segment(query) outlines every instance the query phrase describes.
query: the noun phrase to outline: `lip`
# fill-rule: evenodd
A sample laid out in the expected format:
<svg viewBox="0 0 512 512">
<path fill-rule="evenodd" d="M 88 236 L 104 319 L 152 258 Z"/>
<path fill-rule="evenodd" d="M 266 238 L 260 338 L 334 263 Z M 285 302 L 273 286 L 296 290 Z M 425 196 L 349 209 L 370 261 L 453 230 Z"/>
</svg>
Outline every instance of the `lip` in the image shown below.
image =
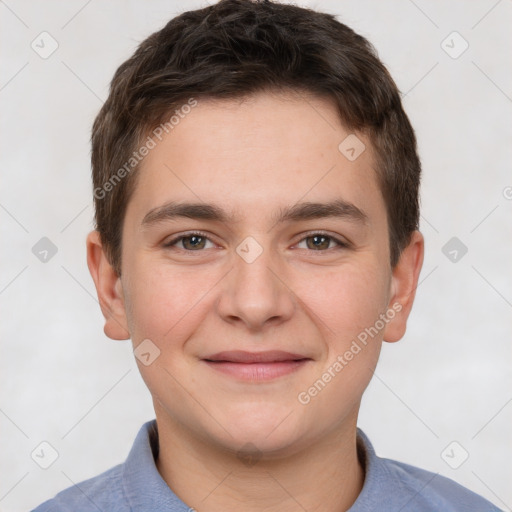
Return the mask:
<svg viewBox="0 0 512 512">
<path fill-rule="evenodd" d="M 215 362 L 223 362 L 244 363 L 248 364 L 255 363 L 270 363 L 288 361 L 296 361 L 309 358 L 303 355 L 279 350 L 256 352 L 240 351 L 237 350 L 233 351 L 224 351 L 213 354 L 202 359 Z"/>
<path fill-rule="evenodd" d="M 226 351 L 213 354 L 202 360 L 211 368 L 241 380 L 250 381 L 266 381 L 271 380 L 288 375 L 298 370 L 306 365 L 312 359 L 300 354 L 276 350 L 271 351 L 258 352 L 236 351 Z"/>
</svg>

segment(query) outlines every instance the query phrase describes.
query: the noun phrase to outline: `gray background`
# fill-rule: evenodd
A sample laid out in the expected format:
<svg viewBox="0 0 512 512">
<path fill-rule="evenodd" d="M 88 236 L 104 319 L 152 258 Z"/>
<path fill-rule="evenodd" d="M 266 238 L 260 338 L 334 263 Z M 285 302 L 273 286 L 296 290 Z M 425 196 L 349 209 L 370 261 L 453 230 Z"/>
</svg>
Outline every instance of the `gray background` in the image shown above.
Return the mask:
<svg viewBox="0 0 512 512">
<path fill-rule="evenodd" d="M 124 460 L 142 423 L 154 417 L 149 394 L 138 373 L 129 342 L 111 341 L 103 333 L 103 320 L 85 260 L 85 236 L 92 227 L 92 188 L 90 182 L 90 126 L 107 94 L 107 86 L 116 68 L 132 54 L 137 44 L 179 12 L 207 4 L 203 1 L 48 1 L 8 0 L 1 2 L 1 170 L 0 215 L 3 252 L 0 279 L 1 334 L 2 338 L 0 414 L 1 444 L 0 511 L 21 511 L 31 508 L 66 487 L 97 474 Z M 373 43 L 402 91 L 404 104 L 417 133 L 424 172 L 422 190 L 422 231 L 426 238 L 426 255 L 416 302 L 405 338 L 397 344 L 385 344 L 376 374 L 363 400 L 359 424 L 369 436 L 379 454 L 441 473 L 478 492 L 506 511 L 512 508 L 512 452 L 511 275 L 512 145 L 511 0 L 451 1 L 390 0 L 378 1 L 302 1 L 298 3 L 333 13 Z M 45 60 L 30 47 L 33 40 L 40 47 L 43 30 L 58 42 L 58 49 Z M 31 250 L 42 237 L 48 237 L 59 251 L 42 263 Z M 457 248 L 457 262 L 443 247 L 454 236 L 468 249 L 465 255 Z M 51 450 L 40 442 L 52 444 L 59 456 L 47 470 L 37 465 L 51 463 Z"/>
</svg>

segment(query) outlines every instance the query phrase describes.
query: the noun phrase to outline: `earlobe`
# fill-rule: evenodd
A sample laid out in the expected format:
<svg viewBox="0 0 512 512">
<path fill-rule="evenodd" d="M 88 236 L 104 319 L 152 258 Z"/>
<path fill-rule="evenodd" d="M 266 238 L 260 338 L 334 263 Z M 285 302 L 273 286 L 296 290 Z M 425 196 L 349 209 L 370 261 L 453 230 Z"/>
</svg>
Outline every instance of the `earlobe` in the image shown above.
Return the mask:
<svg viewBox="0 0 512 512">
<path fill-rule="evenodd" d="M 388 305 L 389 310 L 395 310 L 395 315 L 386 326 L 384 331 L 383 340 L 389 342 L 397 342 L 405 335 L 407 320 L 413 305 L 420 272 L 422 267 L 424 254 L 424 239 L 422 234 L 418 231 L 414 231 L 407 247 L 403 250 L 399 261 L 392 271 L 391 294 L 391 298 Z"/>
<path fill-rule="evenodd" d="M 116 340 L 123 340 L 131 338 L 127 326 L 127 322 L 124 297 L 121 280 L 110 263 L 104 251 L 98 231 L 91 231 L 87 237 L 87 261 L 90 273 L 94 281 L 100 305 L 105 321 L 104 332 L 110 338 Z"/>
</svg>

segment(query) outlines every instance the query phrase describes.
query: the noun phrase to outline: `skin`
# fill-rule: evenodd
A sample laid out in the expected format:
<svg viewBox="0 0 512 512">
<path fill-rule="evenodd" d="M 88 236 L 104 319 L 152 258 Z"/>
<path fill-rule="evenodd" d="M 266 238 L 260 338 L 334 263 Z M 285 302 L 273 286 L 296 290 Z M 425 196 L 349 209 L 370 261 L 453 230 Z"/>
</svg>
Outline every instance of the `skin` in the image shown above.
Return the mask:
<svg viewBox="0 0 512 512">
<path fill-rule="evenodd" d="M 355 501 L 364 483 L 364 470 L 356 453 L 356 425 L 361 398 L 376 365 L 383 341 L 397 342 L 404 334 L 423 260 L 423 236 L 415 231 L 398 264 L 391 269 L 385 204 L 377 183 L 370 140 L 357 133 L 367 148 L 355 161 L 349 161 L 337 147 L 351 133 L 344 128 L 330 100 L 288 93 L 262 93 L 240 100 L 203 100 L 143 159 L 137 188 L 129 202 L 123 227 L 122 274 L 117 276 L 104 253 L 98 233 L 94 231 L 87 238 L 88 263 L 106 321 L 105 332 L 111 339 L 132 339 L 134 348 L 148 338 L 161 352 L 148 367 L 137 361 L 143 378 L 152 394 L 161 445 L 157 465 L 163 479 L 184 502 L 199 511 L 323 511 L 346 511 Z M 241 381 L 210 368 L 201 358 L 225 350 L 263 351 L 275 349 L 298 353 L 312 359 L 295 372 L 269 381 Z M 366 213 L 366 224 L 350 218 L 325 218 L 275 223 L 274 213 L 299 202 L 325 202 L 340 197 Z M 140 224 L 147 213 L 171 200 L 216 204 L 239 217 L 225 222 L 184 218 L 169 219 L 144 227 Z M 364 329 L 372 326 L 395 303 L 402 308 L 305 406 L 296 398 L 318 380 Z M 248 235 L 257 241 L 263 252 L 250 264 L 235 250 Z M 183 235 L 198 229 L 208 236 L 195 248 L 186 240 L 164 247 L 175 235 Z M 328 237 L 318 250 L 311 240 L 318 231 L 349 244 L 344 248 Z M 254 450 L 254 459 L 248 460 L 245 450 Z"/>
</svg>

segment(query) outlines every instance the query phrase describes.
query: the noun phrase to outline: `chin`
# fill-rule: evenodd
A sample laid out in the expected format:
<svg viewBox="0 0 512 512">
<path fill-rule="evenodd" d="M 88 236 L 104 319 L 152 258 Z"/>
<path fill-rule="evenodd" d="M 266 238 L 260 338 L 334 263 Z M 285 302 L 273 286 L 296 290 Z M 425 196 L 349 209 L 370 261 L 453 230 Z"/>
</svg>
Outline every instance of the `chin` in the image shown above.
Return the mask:
<svg viewBox="0 0 512 512">
<path fill-rule="evenodd" d="M 244 450 L 254 450 L 269 456 L 277 457 L 289 452 L 292 446 L 299 441 L 301 429 L 298 421 L 300 420 L 293 406 L 280 404 L 267 403 L 254 404 L 242 404 L 216 416 L 225 429 L 216 430 L 216 434 L 221 436 L 217 441 L 230 451 L 237 453 Z M 211 430 L 211 423 L 208 424 Z"/>
</svg>

